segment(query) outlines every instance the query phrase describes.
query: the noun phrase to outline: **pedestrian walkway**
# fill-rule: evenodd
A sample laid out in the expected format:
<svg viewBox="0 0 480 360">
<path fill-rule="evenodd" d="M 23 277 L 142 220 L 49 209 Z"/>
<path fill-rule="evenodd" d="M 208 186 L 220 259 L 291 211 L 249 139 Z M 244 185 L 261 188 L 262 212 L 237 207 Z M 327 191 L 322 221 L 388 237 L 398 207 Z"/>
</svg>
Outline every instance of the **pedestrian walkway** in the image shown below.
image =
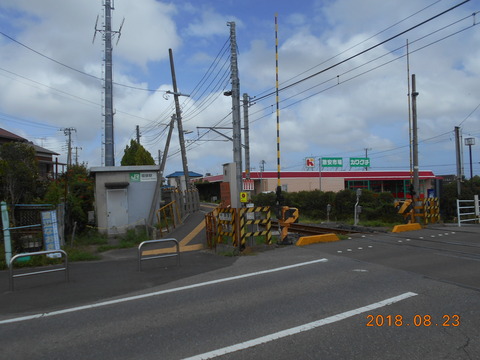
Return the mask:
<svg viewBox="0 0 480 360">
<path fill-rule="evenodd" d="M 207 250 L 198 251 L 205 248 L 206 236 L 204 229 L 204 212 L 199 211 L 188 216 L 182 224 L 164 238 L 176 238 L 181 243 L 181 263 L 179 267 L 175 258 L 164 258 L 147 261 L 142 264 L 142 271 L 138 272 L 137 248 L 111 250 L 102 254 L 102 260 L 87 262 L 70 262 L 69 267 L 69 282 L 65 282 L 65 277 L 63 272 L 50 273 L 33 276 L 14 278 L 14 291 L 9 291 L 9 270 L 0 271 L 0 318 L 10 317 L 14 314 L 26 313 L 30 311 L 41 312 L 69 306 L 74 306 L 143 291 L 149 288 L 206 272 L 229 266 L 237 260 L 235 258 L 219 256 Z M 22 272 L 20 268 L 15 272 Z"/>
</svg>

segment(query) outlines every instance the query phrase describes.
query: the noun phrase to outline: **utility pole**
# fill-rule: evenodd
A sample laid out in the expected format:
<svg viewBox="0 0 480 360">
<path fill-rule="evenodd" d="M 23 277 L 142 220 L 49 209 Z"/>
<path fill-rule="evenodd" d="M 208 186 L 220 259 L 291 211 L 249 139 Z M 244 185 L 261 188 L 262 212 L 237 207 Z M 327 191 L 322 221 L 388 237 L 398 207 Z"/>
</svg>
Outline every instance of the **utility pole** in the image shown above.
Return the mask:
<svg viewBox="0 0 480 360">
<path fill-rule="evenodd" d="M 460 197 L 461 193 L 461 182 L 463 177 L 462 166 L 462 161 L 461 140 L 461 132 L 460 127 L 457 126 L 454 128 L 455 132 L 455 142 L 456 154 L 457 176 L 457 196 Z"/>
<path fill-rule="evenodd" d="M 233 138 L 233 155 L 236 171 L 236 192 L 231 196 L 233 208 L 240 208 L 240 192 L 242 189 L 242 163 L 241 140 L 240 104 L 240 85 L 238 71 L 237 50 L 235 22 L 228 22 L 227 24 L 230 28 L 231 61 L 232 104 L 232 116 Z"/>
<path fill-rule="evenodd" d="M 465 145 L 469 147 L 470 168 L 470 181 L 473 177 L 473 173 L 472 158 L 472 148 L 471 150 L 472 145 L 475 145 L 475 138 L 469 137 L 471 138 L 465 138 Z"/>
<path fill-rule="evenodd" d="M 373 149 L 369 148 L 364 148 L 365 152 L 365 157 L 367 160 L 368 156 L 368 151 Z M 368 171 L 368 166 L 367 167 L 366 165 L 365 170 Z"/>
<path fill-rule="evenodd" d="M 76 129 L 74 128 L 65 128 L 61 130 L 63 130 L 65 135 L 68 137 L 67 144 L 67 169 L 71 167 L 72 163 L 72 142 L 71 135 L 72 131 L 76 131 Z"/>
<path fill-rule="evenodd" d="M 140 132 L 139 125 L 136 125 L 136 141 L 139 145 L 140 143 L 140 136 L 141 138 Z"/>
<path fill-rule="evenodd" d="M 419 94 L 416 90 L 416 83 L 415 74 L 412 74 L 412 91 L 411 95 L 412 99 L 412 135 L 413 167 L 413 190 L 416 197 L 418 198 L 420 197 L 419 175 L 418 150 L 417 113 L 417 103 L 416 99 Z M 416 204 L 416 201 L 412 198 L 413 203 Z M 414 209 L 414 213 L 416 212 Z"/>
<path fill-rule="evenodd" d="M 261 182 L 260 190 L 263 191 L 264 191 L 263 180 L 263 173 L 265 170 L 265 160 L 261 160 L 260 164 L 260 184 Z"/>
<path fill-rule="evenodd" d="M 78 165 L 78 150 L 82 150 L 82 147 L 76 147 L 74 148 L 75 150 L 75 164 Z"/>
<path fill-rule="evenodd" d="M 245 149 L 245 165 L 246 179 L 250 179 L 250 160 L 249 137 L 249 126 L 248 109 L 250 105 L 248 93 L 244 93 L 243 96 L 243 100 L 244 122 L 244 131 L 245 145 L 244 143 Z"/>
<path fill-rule="evenodd" d="M 105 95 L 104 93 L 105 111 L 104 117 L 105 123 L 105 166 L 115 166 L 114 153 L 114 130 L 113 117 L 114 113 L 113 108 L 113 75 L 112 66 L 113 68 L 112 53 L 113 49 L 112 44 L 112 38 L 118 33 L 117 44 L 121 34 L 121 30 L 124 20 L 123 20 L 119 30 L 117 31 L 112 31 L 111 20 L 111 12 L 114 8 L 111 4 L 111 0 L 104 0 L 105 14 L 105 22 L 104 29 L 102 30 L 97 29 L 98 17 L 97 17 L 93 41 L 97 32 L 102 32 L 105 46 L 105 57 L 104 61 L 105 65 Z"/>
<path fill-rule="evenodd" d="M 276 79 L 275 83 L 276 105 L 276 128 L 277 150 L 277 176 L 276 199 L 276 205 L 277 219 L 282 219 L 282 213 L 281 209 L 283 205 L 284 199 L 282 194 L 281 181 L 281 173 L 280 150 L 280 118 L 279 95 L 279 67 L 278 36 L 278 15 L 279 14 L 275 13 L 275 67 Z"/>
<path fill-rule="evenodd" d="M 186 186 L 186 190 L 190 190 L 190 182 L 186 152 L 183 127 L 182 123 L 181 112 L 179 101 L 179 96 L 184 94 L 178 93 L 174 64 L 173 55 L 172 49 L 169 49 L 169 53 L 171 69 L 173 92 L 175 104 L 176 112 L 176 117 L 178 129 L 182 160 L 184 174 Z"/>
<path fill-rule="evenodd" d="M 160 200 L 160 195 L 164 169 L 165 169 L 166 159 L 168 155 L 169 147 L 174 127 L 176 116 L 172 114 L 169 127 L 169 131 L 167 137 L 163 154 L 162 157 L 159 149 L 159 171 L 157 179 L 157 183 L 155 189 L 154 196 L 153 196 L 150 210 L 147 222 L 148 225 L 151 226 L 153 225 L 154 214 L 156 209 L 156 207 Z"/>
</svg>

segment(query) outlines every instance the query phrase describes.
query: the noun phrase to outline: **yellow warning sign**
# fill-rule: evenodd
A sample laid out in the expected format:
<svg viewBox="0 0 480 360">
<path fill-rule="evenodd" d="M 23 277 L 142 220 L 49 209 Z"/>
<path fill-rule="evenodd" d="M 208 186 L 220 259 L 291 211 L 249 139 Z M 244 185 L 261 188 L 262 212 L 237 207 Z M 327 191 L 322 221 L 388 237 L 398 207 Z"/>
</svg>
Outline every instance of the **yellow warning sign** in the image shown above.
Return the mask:
<svg viewBox="0 0 480 360">
<path fill-rule="evenodd" d="M 240 192 L 240 202 L 244 203 L 248 201 L 248 193 L 246 192 Z"/>
</svg>

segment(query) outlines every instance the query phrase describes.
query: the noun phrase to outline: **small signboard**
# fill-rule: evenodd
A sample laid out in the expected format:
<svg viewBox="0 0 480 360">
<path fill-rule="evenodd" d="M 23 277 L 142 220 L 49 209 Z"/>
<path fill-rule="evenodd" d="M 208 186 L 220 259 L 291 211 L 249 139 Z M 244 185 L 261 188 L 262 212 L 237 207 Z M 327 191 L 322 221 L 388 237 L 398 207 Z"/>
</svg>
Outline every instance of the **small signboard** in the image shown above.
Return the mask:
<svg viewBox="0 0 480 360">
<path fill-rule="evenodd" d="M 152 181 L 157 181 L 157 173 L 155 172 L 148 172 L 144 173 L 140 173 L 140 180 L 141 182 Z"/>
<path fill-rule="evenodd" d="M 370 159 L 368 158 L 350 158 L 350 167 L 369 167 L 370 165 Z"/>
<path fill-rule="evenodd" d="M 305 162 L 306 168 L 314 168 L 315 166 L 315 159 L 311 157 L 310 158 L 306 158 L 306 164 Z"/>
<path fill-rule="evenodd" d="M 321 158 L 321 166 L 324 167 L 343 167 L 343 158 L 339 157 L 329 157 L 327 158 Z"/>
<path fill-rule="evenodd" d="M 130 182 L 140 182 L 153 181 L 157 181 L 157 173 L 155 172 L 147 172 L 143 173 L 131 173 L 129 174 L 130 180 Z"/>
<path fill-rule="evenodd" d="M 55 210 L 50 211 L 41 211 L 42 228 L 44 241 L 44 246 L 45 250 L 61 250 L 58 228 L 57 216 Z M 55 254 L 48 254 L 48 257 L 55 258 L 63 256 L 59 253 Z"/>
<path fill-rule="evenodd" d="M 130 182 L 140 182 L 140 173 L 130 173 L 129 176 L 130 178 Z"/>
<path fill-rule="evenodd" d="M 232 221 L 232 213 L 228 212 L 221 212 L 218 214 L 219 220 L 224 221 Z"/>
<path fill-rule="evenodd" d="M 244 203 L 248 202 L 248 193 L 246 192 L 240 192 L 240 202 Z"/>
</svg>

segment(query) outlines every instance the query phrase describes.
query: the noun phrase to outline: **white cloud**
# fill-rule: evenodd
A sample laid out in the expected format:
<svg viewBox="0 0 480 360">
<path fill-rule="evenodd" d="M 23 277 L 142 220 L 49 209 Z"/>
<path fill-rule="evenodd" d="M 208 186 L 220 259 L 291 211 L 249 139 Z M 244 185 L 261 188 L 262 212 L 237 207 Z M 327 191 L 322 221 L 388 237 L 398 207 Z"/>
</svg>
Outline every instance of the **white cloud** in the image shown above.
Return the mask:
<svg viewBox="0 0 480 360">
<path fill-rule="evenodd" d="M 415 42 L 435 30 L 472 13 L 473 5 L 467 4 L 386 44 L 280 92 L 281 110 L 280 126 L 282 166 L 297 166 L 296 170 L 301 170 L 304 156 L 361 155 L 365 148 L 371 148 L 372 164 L 379 167 L 408 168 L 408 115 L 406 58 L 395 59 L 405 54 L 405 49 L 389 52 L 410 42 L 410 72 L 417 75 L 419 134 L 422 140 L 445 134 L 437 139 L 420 144 L 421 159 L 430 165 L 441 164 L 455 152 L 449 135 L 479 104 L 480 78 L 479 26 L 474 27 L 449 38 L 442 38 L 472 24 L 471 19 Z M 235 2 L 174 3 L 154 0 L 117 1 L 113 13 L 113 29 L 117 30 L 125 16 L 121 39 L 114 49 L 114 82 L 128 86 L 114 85 L 116 159 L 118 164 L 125 146 L 135 134 L 135 126 L 140 125 L 143 143 L 155 158 L 165 145 L 165 125 L 173 112 L 172 98 L 164 100 L 164 91 L 171 90 L 168 48 L 174 49 L 176 74 L 182 92 L 190 93 L 200 81 L 228 38 L 229 32 L 227 21 L 236 21 L 241 92 L 257 97 L 257 104 L 250 108 L 250 139 L 252 166 L 257 167 L 261 160 L 267 161 L 267 169 L 276 169 L 276 137 L 275 96 L 259 99 L 275 90 L 275 67 L 273 10 L 260 7 L 253 15 L 249 6 L 241 7 Z M 80 72 L 102 77 L 103 46 L 100 32 L 92 45 L 95 19 L 103 11 L 102 0 L 75 1 L 71 0 L 3 0 L 0 6 L 0 30 L 42 54 L 81 71 L 73 71 L 0 36 L 0 87 L 0 113 L 10 115 L 0 119 L 0 127 L 41 140 L 61 151 L 66 137 L 58 130 L 64 127 L 76 127 L 75 145 L 81 147 L 80 159 L 94 165 L 101 165 L 102 105 L 102 82 Z M 327 68 L 451 6 L 440 1 L 384 32 L 379 32 L 428 6 L 413 0 L 369 1 L 337 0 L 327 2 L 311 0 L 294 3 L 283 1 L 276 2 L 279 14 L 279 73 L 281 88 Z M 208 91 L 180 101 L 186 104 L 184 128 L 195 132 L 185 136 L 189 140 L 197 139 L 196 126 L 214 126 L 223 118 L 222 126 L 231 126 L 231 98 L 223 96 L 218 88 L 216 101 L 195 116 L 193 112 L 212 91 L 214 80 Z M 232 161 L 232 143 L 206 140 L 222 140 L 221 136 L 210 133 L 186 148 L 192 171 L 218 173 L 223 163 Z M 480 110 L 476 110 L 462 125 L 462 131 L 480 137 Z M 166 171 L 182 169 L 179 154 L 169 158 Z M 175 129 L 169 154 L 179 152 L 178 135 Z M 133 88 L 154 88 L 157 92 L 142 91 Z M 228 48 L 222 59 L 226 60 L 229 54 Z"/>
</svg>

